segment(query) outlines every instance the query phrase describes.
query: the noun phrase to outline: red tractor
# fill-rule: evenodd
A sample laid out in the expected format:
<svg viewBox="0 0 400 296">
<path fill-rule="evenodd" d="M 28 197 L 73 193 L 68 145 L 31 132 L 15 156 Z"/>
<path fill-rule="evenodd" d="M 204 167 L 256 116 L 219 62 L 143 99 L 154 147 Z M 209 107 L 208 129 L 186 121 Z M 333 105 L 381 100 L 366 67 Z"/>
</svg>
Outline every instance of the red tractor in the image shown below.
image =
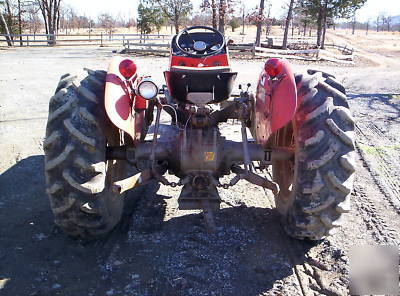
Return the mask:
<svg viewBox="0 0 400 296">
<path fill-rule="evenodd" d="M 240 95 L 230 97 L 237 73 L 231 70 L 226 42 L 222 33 L 209 27 L 195 26 L 183 30 L 172 39 L 169 69 L 164 72 L 166 86 L 158 87 L 151 78 L 138 76 L 136 65 L 132 60 L 114 57 L 111 61 L 107 72 L 87 70 L 88 76 L 80 81 L 69 74 L 62 76 L 55 93 L 50 101 L 46 135 L 44 143 L 47 190 L 56 224 L 70 235 L 87 239 L 96 238 L 106 234 L 119 222 L 123 208 L 125 191 L 155 180 L 166 186 L 183 186 L 178 200 L 180 209 L 203 209 L 209 230 L 213 229 L 212 211 L 220 209 L 219 187 L 227 190 L 242 179 L 272 191 L 288 235 L 296 238 L 318 240 L 331 233 L 340 224 L 342 213 L 349 212 L 354 170 L 354 122 L 348 106 L 344 88 L 330 75 L 316 70 L 296 76 L 287 60 L 272 58 L 267 60 L 258 80 L 255 96 L 246 89 L 241 87 Z M 219 124 L 235 119 L 241 122 L 241 142 L 235 142 L 221 136 Z M 163 111 L 171 117 L 171 125 L 160 124 L 160 118 Z M 169 182 L 167 172 L 178 177 L 180 182 Z M 225 175 L 233 175 L 229 182 L 222 184 L 219 179 Z M 259 175 L 258 171 L 272 173 Z"/>
</svg>

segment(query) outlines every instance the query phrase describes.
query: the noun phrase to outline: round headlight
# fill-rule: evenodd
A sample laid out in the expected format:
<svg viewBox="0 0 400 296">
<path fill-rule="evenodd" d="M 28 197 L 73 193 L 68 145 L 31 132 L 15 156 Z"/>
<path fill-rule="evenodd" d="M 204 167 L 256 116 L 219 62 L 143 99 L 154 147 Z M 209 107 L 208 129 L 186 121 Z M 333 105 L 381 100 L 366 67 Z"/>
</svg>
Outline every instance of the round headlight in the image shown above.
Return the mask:
<svg viewBox="0 0 400 296">
<path fill-rule="evenodd" d="M 158 92 L 158 88 L 154 82 L 150 80 L 145 80 L 141 82 L 140 82 L 137 88 L 138 92 L 139 95 L 143 98 L 148 100 L 152 99 L 157 96 Z"/>
</svg>

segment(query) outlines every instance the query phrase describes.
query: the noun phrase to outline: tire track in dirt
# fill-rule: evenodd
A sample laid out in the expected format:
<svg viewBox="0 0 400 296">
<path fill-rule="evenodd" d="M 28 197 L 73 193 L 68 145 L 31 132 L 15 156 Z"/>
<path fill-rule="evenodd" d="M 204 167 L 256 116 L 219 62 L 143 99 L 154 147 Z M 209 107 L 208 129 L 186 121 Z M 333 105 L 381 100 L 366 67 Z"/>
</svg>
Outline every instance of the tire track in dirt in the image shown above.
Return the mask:
<svg viewBox="0 0 400 296">
<path fill-rule="evenodd" d="M 365 124 L 357 124 L 356 127 L 357 133 L 362 137 L 364 142 L 368 143 L 368 146 L 360 144 L 358 141 L 356 144 L 356 148 L 372 177 L 375 183 L 398 214 L 400 214 L 400 182 L 396 175 L 400 172 L 400 163 L 396 160 L 399 156 L 394 153 L 388 153 L 388 149 L 385 149 L 385 146 L 377 146 L 376 143 L 390 143 L 390 140 L 385 137 L 377 126 L 373 123 L 370 122 Z M 374 155 L 366 155 L 370 148 L 372 152 Z"/>
</svg>

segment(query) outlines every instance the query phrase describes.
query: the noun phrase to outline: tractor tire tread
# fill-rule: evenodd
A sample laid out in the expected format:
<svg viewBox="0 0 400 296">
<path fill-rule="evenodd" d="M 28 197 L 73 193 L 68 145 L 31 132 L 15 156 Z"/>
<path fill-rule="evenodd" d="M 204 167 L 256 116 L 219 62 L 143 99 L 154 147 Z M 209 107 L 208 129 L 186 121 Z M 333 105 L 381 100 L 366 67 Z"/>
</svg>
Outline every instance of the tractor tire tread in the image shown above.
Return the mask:
<svg viewBox="0 0 400 296">
<path fill-rule="evenodd" d="M 332 229 L 338 227 L 342 220 L 342 214 L 350 211 L 350 196 L 353 186 L 353 175 L 355 170 L 354 135 L 355 122 L 350 112 L 343 86 L 339 84 L 333 76 L 315 71 L 311 73 L 296 76 L 297 87 L 302 100 L 295 120 L 298 136 L 297 177 L 294 181 L 291 197 L 291 204 L 285 208 L 284 217 L 285 230 L 290 235 L 299 239 L 319 240 L 332 233 Z"/>
<path fill-rule="evenodd" d="M 105 133 L 107 118 L 104 107 L 101 103 L 103 98 L 106 73 L 102 71 L 96 71 L 90 70 L 88 75 L 81 80 L 76 76 L 66 74 L 62 76 L 55 92 L 49 103 L 49 116 L 46 129 L 46 135 L 43 146 L 45 153 L 45 169 L 47 192 L 55 219 L 55 223 L 66 233 L 72 236 L 87 239 L 94 239 L 107 234 L 119 222 L 123 207 L 123 197 L 111 191 L 111 179 L 108 175 L 119 170 L 116 162 L 106 162 L 105 158 L 106 140 Z"/>
</svg>

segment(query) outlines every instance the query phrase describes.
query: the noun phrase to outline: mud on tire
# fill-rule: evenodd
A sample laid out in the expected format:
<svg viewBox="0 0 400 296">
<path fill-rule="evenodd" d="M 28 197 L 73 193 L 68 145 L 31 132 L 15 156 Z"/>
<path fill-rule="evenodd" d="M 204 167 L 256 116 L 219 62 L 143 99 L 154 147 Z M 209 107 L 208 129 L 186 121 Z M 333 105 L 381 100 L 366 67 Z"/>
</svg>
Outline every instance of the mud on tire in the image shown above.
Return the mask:
<svg viewBox="0 0 400 296">
<path fill-rule="evenodd" d="M 275 145 L 284 146 L 294 145 L 296 153 L 295 162 L 290 165 L 286 162 L 277 162 L 273 170 L 274 180 L 281 186 L 281 193 L 276 196 L 277 208 L 283 215 L 286 232 L 291 236 L 302 239 L 318 240 L 334 232 L 334 229 L 340 225 L 343 219 L 342 214 L 350 211 L 350 196 L 353 186 L 353 174 L 355 170 L 354 121 L 349 110 L 344 88 L 334 77 L 320 72 L 315 72 L 311 75 L 307 74 L 296 76 L 297 89 L 301 102 L 294 122 L 277 133 L 275 139 Z"/>
<path fill-rule="evenodd" d="M 104 98 L 105 72 L 88 70 L 89 75 L 80 81 L 74 76 L 67 74 L 62 76 L 54 96 L 50 99 L 49 108 L 49 113 L 44 144 L 46 185 L 51 207 L 55 218 L 55 222 L 63 231 L 72 236 L 91 239 L 107 234 L 120 220 L 123 207 L 123 197 L 111 191 L 111 183 L 123 173 L 124 167 L 120 162 L 107 161 L 105 156 L 107 143 L 117 145 L 119 144 L 119 135 L 118 130 L 112 130 L 104 109 Z"/>
</svg>

